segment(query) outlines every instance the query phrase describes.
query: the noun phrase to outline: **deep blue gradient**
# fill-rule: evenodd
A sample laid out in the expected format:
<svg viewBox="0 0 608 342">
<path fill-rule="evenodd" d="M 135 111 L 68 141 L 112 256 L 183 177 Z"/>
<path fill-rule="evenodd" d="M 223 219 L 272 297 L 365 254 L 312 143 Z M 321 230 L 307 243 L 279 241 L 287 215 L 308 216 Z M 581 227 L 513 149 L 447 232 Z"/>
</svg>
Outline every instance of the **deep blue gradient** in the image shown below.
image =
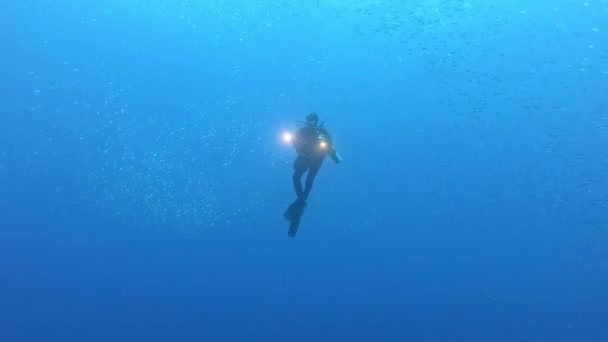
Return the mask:
<svg viewBox="0 0 608 342">
<path fill-rule="evenodd" d="M 0 12 L 0 291 L 0 341 L 608 341 L 608 1 L 580 1 L 267 1 L 27 1 L 8 1 Z M 281 142 L 281 135 L 310 112 L 318 112 L 332 134 L 344 161 L 338 166 L 327 160 L 318 177 L 297 237 L 290 239 L 282 212 L 294 198 L 291 180 L 293 150 Z"/>
</svg>

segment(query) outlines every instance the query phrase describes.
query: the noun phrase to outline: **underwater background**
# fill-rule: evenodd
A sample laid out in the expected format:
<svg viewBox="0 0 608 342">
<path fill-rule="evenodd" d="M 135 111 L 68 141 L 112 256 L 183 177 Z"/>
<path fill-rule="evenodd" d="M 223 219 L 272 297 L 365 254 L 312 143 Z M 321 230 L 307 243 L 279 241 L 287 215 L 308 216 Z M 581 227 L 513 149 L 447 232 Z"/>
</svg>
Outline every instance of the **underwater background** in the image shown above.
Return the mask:
<svg viewBox="0 0 608 342">
<path fill-rule="evenodd" d="M 3 2 L 0 18 L 0 341 L 608 341 L 608 0 L 575 1 L 339 0 L 311 1 L 27 0 Z M 339 166 L 327 160 L 319 172 L 296 238 L 289 238 L 283 212 L 294 197 L 291 179 L 294 150 L 280 139 L 310 112 L 317 112 L 332 134 L 343 161 Z"/>
</svg>

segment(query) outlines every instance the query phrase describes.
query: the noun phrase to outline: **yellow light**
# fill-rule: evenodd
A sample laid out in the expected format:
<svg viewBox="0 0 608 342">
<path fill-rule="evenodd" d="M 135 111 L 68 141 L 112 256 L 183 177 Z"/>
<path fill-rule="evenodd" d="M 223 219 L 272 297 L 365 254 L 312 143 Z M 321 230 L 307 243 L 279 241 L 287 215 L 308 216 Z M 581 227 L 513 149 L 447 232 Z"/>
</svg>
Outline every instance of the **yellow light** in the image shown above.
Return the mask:
<svg viewBox="0 0 608 342">
<path fill-rule="evenodd" d="M 319 145 L 321 149 L 326 149 L 327 147 L 327 142 L 323 141 L 319 143 Z"/>
</svg>

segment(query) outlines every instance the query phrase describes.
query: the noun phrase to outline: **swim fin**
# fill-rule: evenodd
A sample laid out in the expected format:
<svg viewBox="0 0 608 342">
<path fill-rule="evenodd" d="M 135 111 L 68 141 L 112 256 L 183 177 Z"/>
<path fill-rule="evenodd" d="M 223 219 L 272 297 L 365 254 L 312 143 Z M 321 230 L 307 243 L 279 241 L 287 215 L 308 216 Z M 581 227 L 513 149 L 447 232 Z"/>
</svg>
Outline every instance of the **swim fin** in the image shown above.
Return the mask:
<svg viewBox="0 0 608 342">
<path fill-rule="evenodd" d="M 284 213 L 285 220 L 286 219 L 290 221 L 294 220 L 298 215 L 301 215 L 300 211 L 303 211 L 306 206 L 307 205 L 305 201 L 297 200 L 292 203 L 291 203 L 287 209 Z"/>
<path fill-rule="evenodd" d="M 306 207 L 306 202 L 302 201 L 297 201 L 297 200 L 291 204 L 285 212 L 284 215 L 285 218 L 290 221 L 288 233 L 289 237 L 295 237 L 296 234 L 299 227 L 300 221 Z"/>
</svg>

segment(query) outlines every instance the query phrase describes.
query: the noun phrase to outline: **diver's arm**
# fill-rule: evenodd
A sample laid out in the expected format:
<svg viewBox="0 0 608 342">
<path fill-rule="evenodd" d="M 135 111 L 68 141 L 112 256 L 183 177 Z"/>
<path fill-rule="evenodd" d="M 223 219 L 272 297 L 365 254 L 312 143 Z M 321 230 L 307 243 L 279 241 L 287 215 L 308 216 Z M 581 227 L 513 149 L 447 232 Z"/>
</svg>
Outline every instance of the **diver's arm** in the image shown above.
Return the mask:
<svg viewBox="0 0 608 342">
<path fill-rule="evenodd" d="M 333 145 L 329 154 L 331 159 L 337 164 L 341 163 L 342 159 L 340 155 L 338 153 L 333 147 Z"/>
<path fill-rule="evenodd" d="M 303 128 L 300 128 L 296 133 L 292 140 L 291 138 L 291 143 L 292 147 L 297 148 L 295 149 L 299 148 L 300 145 L 302 140 L 303 132 Z"/>
<path fill-rule="evenodd" d="M 333 147 L 333 140 L 331 134 L 325 128 L 321 128 L 320 131 L 320 133 L 324 136 L 326 141 L 327 141 L 329 145 Z"/>
<path fill-rule="evenodd" d="M 341 162 L 342 160 L 341 156 L 338 153 L 334 147 L 333 141 L 330 133 L 325 129 L 323 129 L 323 132 L 330 147 L 329 155 L 332 160 L 337 164 Z"/>
</svg>

